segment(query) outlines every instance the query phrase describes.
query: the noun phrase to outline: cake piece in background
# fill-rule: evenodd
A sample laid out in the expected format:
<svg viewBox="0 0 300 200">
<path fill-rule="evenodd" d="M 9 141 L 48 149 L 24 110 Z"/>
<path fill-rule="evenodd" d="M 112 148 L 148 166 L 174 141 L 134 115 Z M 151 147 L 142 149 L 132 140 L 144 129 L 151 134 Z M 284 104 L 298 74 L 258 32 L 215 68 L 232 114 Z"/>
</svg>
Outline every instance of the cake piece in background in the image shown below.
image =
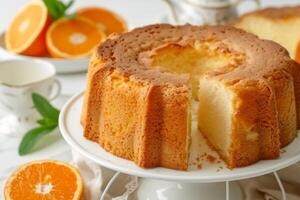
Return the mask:
<svg viewBox="0 0 300 200">
<path fill-rule="evenodd" d="M 263 9 L 248 13 L 240 17 L 239 21 L 234 25 L 239 28 L 240 28 L 257 35 L 261 38 L 275 41 L 284 47 L 289 51 L 291 57 L 300 63 L 300 6 L 295 6 L 293 7 L 277 7 L 279 8 L 272 7 Z"/>
</svg>

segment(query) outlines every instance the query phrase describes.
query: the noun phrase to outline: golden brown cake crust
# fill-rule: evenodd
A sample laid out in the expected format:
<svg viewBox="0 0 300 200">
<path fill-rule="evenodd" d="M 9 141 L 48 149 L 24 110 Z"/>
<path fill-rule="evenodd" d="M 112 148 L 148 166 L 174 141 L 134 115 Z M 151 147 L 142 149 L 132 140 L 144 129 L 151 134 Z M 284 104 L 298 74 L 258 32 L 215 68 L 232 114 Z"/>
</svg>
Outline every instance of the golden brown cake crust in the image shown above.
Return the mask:
<svg viewBox="0 0 300 200">
<path fill-rule="evenodd" d="M 140 167 L 151 167 L 160 166 L 183 170 L 187 169 L 189 137 L 187 127 L 189 102 L 188 76 L 175 74 L 155 68 L 151 68 L 147 60 L 152 51 L 167 45 L 194 46 L 198 43 L 209 41 L 217 44 L 211 48 L 243 54 L 243 62 L 219 68 L 207 73 L 207 77 L 221 82 L 238 95 L 234 117 L 241 119 L 235 122 L 232 137 L 234 144 L 231 148 L 232 155 L 227 159 L 227 163 L 230 168 L 248 165 L 262 159 L 271 159 L 279 156 L 280 137 L 285 138 L 283 146 L 291 142 L 295 136 L 296 128 L 296 117 L 294 112 L 287 112 L 291 109 L 295 109 L 294 97 L 298 103 L 300 99 L 300 68 L 289 56 L 288 52 L 277 43 L 261 39 L 245 31 L 228 26 L 206 26 L 202 27 L 189 25 L 179 26 L 174 26 L 166 24 L 157 24 L 135 29 L 125 34 L 111 36 L 99 46 L 90 63 L 88 74 L 88 85 L 81 119 L 86 137 L 99 143 L 103 147 L 114 154 L 135 161 Z M 258 138 L 250 142 L 246 135 L 247 131 L 262 134 Z M 120 124 L 126 128 L 123 136 L 113 129 L 115 124 Z M 123 124 L 122 119 L 132 118 L 133 124 Z M 131 112 L 127 117 L 123 114 L 132 111 L 139 112 L 135 118 Z M 281 131 L 286 127 L 290 128 L 288 132 Z M 284 92 L 290 97 L 289 100 L 284 96 Z M 286 106 L 285 101 L 290 102 L 290 106 Z M 123 84 L 125 87 L 116 87 Z"/>
<path fill-rule="evenodd" d="M 169 44 L 178 44 L 182 46 L 190 45 L 198 41 L 221 41 L 233 51 L 241 52 L 246 55 L 245 63 L 228 73 L 228 70 L 220 70 L 219 74 L 228 74 L 227 79 L 236 79 L 236 77 L 243 78 L 259 79 L 271 70 L 275 69 L 286 68 L 286 64 L 289 59 L 289 54 L 284 48 L 274 42 L 262 40 L 253 35 L 241 30 L 228 26 L 208 26 L 200 27 L 188 25 L 180 26 L 174 26 L 166 24 L 157 24 L 135 29 L 132 31 L 107 40 L 98 48 L 97 55 L 104 63 L 103 67 L 116 67 L 120 72 L 129 74 L 137 79 L 149 81 L 156 83 L 168 82 L 178 84 L 182 82 L 181 76 L 168 76 L 167 73 L 157 70 L 151 70 L 141 62 L 142 58 L 140 56 L 142 52 L 146 52 Z M 261 67 L 268 61 L 268 67 Z M 286 59 L 286 63 L 281 61 Z"/>
<path fill-rule="evenodd" d="M 272 19 L 284 19 L 292 17 L 300 17 L 300 6 L 289 6 L 285 7 L 270 7 L 250 12 L 242 16 L 253 15 L 257 15 L 265 17 Z"/>
<path fill-rule="evenodd" d="M 248 29 L 247 28 L 242 26 L 244 20 L 248 19 L 246 18 L 257 17 L 262 17 L 275 23 L 279 22 L 279 21 L 283 23 L 283 25 L 290 20 L 294 20 L 297 22 L 300 16 L 300 6 L 287 6 L 285 7 L 270 7 L 262 9 L 247 13 L 241 16 L 239 20 L 236 25 L 241 28 L 242 28 L 246 30 Z M 297 125 L 299 129 L 300 127 L 300 106 L 297 106 L 298 105 L 300 105 L 300 87 L 299 68 L 300 68 L 298 64 L 291 62 L 289 64 L 289 71 L 292 76 L 294 80 L 294 85 L 296 105 L 297 114 Z M 295 51 L 292 56 L 296 61 L 296 62 L 300 63 L 300 40 L 299 42 L 295 42 L 296 47 Z M 271 33 L 270 35 L 270 39 L 271 38 L 274 37 Z M 272 33 L 273 28 L 269 29 Z M 269 38 L 269 37 L 264 36 L 264 38 Z M 252 32 L 253 31 L 249 30 L 248 31 Z M 286 27 L 289 29 L 289 26 Z M 255 22 L 255 18 L 254 18 L 254 22 Z M 285 30 L 288 31 L 290 30 Z"/>
</svg>

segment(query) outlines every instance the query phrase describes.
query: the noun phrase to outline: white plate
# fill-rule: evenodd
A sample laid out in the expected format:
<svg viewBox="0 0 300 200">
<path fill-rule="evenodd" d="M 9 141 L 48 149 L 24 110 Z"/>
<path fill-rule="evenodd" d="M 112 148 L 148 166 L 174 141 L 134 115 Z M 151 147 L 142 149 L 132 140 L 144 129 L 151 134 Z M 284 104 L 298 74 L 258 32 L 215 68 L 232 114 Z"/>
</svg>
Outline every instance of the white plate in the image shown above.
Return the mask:
<svg viewBox="0 0 300 200">
<path fill-rule="evenodd" d="M 217 163 L 216 162 L 212 163 L 204 160 L 202 163 L 202 169 L 198 169 L 193 165 L 190 166 L 188 171 L 181 171 L 164 168 L 143 169 L 139 167 L 132 162 L 115 156 L 107 152 L 97 144 L 84 138 L 82 128 L 80 124 L 80 118 L 83 96 L 82 92 L 73 97 L 66 103 L 61 112 L 59 120 L 59 124 L 61 132 L 68 144 L 83 155 L 101 165 L 110 169 L 141 177 L 159 179 L 171 181 L 198 182 L 204 182 L 202 183 L 236 180 L 259 176 L 265 174 L 284 168 L 300 160 L 300 138 L 298 137 L 289 145 L 283 150 L 280 158 L 275 160 L 261 161 L 248 167 L 238 168 L 231 170 L 226 168 L 223 162 Z M 198 144 L 192 141 L 191 152 L 191 159 L 189 160 L 195 161 L 196 157 L 205 153 L 215 156 L 217 156 L 216 152 L 214 152 L 207 147 L 205 140 L 200 138 L 201 144 Z M 199 137 L 196 127 L 192 127 L 192 137 Z"/>
<path fill-rule="evenodd" d="M 89 58 L 68 59 L 60 59 L 41 57 L 35 57 L 20 55 L 12 53 L 6 50 L 4 40 L 4 33 L 0 33 L 0 58 L 4 59 L 15 58 L 31 59 L 35 59 L 37 58 L 51 63 L 55 66 L 57 74 L 58 73 L 63 74 L 70 73 L 83 72 L 87 70 L 89 61 Z"/>
</svg>

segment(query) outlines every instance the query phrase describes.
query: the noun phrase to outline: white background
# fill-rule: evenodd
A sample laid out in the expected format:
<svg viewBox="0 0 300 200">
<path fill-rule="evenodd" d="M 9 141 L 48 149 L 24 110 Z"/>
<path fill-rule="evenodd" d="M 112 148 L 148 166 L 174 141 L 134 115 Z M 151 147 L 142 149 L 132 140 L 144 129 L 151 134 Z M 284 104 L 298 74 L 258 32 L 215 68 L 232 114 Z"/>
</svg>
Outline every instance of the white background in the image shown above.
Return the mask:
<svg viewBox="0 0 300 200">
<path fill-rule="evenodd" d="M 159 22 L 160 20 L 168 11 L 167 5 L 161 0 L 75 0 L 75 4 L 73 9 L 83 6 L 92 5 L 98 5 L 106 7 L 112 10 L 117 12 L 126 19 L 130 26 L 131 27 L 139 26 L 151 23 Z M 15 11 L 27 2 L 29 0 L 0 0 L 0 30 L 4 29 L 14 15 Z M 296 3 L 300 4 L 300 0 L 261 0 L 262 6 L 273 5 L 287 5 Z M 248 10 L 247 6 L 248 7 L 254 7 L 249 2 L 242 4 L 242 11 Z"/>
<path fill-rule="evenodd" d="M 76 0 L 73 9 L 74 10 L 80 6 L 97 5 L 109 8 L 123 16 L 128 23 L 129 27 L 132 28 L 152 23 L 159 23 L 164 16 L 168 15 L 169 10 L 166 4 L 161 0 Z M 45 144 L 45 148 L 28 156 L 23 157 L 19 157 L 17 153 L 17 147 L 19 143 L 19 139 L 12 139 L 8 140 L 0 135 L 0 199 L 3 198 L 2 194 L 3 194 L 2 190 L 3 182 L 8 174 L 21 164 L 31 160 L 52 158 L 50 159 L 58 159 L 68 161 L 71 159 L 70 150 L 68 146 L 57 132 L 47 139 L 49 145 Z M 59 77 L 63 84 L 64 93 L 65 95 L 55 102 L 57 106 L 61 106 L 69 96 L 67 96 L 84 88 L 85 82 L 85 74 L 74 74 L 76 75 L 60 76 Z M 0 31 L 4 31 L 17 10 L 25 4 L 29 0 L 0 0 Z M 262 0 L 262 5 L 263 7 L 271 5 L 275 6 L 293 4 L 297 3 L 300 4 L 300 0 Z M 253 8 L 253 4 L 248 2 L 241 6 L 240 11 L 244 12 Z"/>
</svg>

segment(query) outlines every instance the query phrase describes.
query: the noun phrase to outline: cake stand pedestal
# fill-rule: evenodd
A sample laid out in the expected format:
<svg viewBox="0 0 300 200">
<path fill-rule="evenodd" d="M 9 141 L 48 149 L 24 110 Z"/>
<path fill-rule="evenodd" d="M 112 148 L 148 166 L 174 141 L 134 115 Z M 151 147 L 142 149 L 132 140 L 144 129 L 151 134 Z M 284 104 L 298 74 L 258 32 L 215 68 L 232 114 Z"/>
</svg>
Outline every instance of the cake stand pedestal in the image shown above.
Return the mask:
<svg viewBox="0 0 300 200">
<path fill-rule="evenodd" d="M 143 178 L 139 180 L 139 186 L 137 193 L 140 199 L 159 200 L 163 200 L 170 199 L 174 200 L 181 199 L 203 199 L 207 200 L 212 199 L 224 199 L 229 200 L 241 199 L 242 194 L 237 184 L 231 181 L 246 179 L 273 173 L 278 184 L 282 192 L 282 199 L 286 200 L 286 196 L 284 188 L 276 171 L 282 169 L 300 161 L 300 137 L 296 137 L 293 142 L 282 150 L 280 158 L 273 160 L 265 160 L 246 167 L 229 170 L 225 165 L 218 157 L 217 153 L 213 151 L 205 144 L 205 140 L 200 138 L 196 139 L 194 137 L 202 137 L 197 132 L 196 125 L 192 126 L 192 140 L 190 162 L 188 171 L 180 171 L 163 168 L 143 169 L 139 167 L 132 162 L 115 156 L 107 152 L 97 144 L 84 138 L 82 128 L 80 124 L 80 117 L 83 100 L 83 91 L 70 99 L 64 106 L 60 114 L 59 121 L 59 126 L 63 137 L 72 148 L 87 158 L 107 168 L 118 172 L 111 179 L 103 193 L 106 193 L 121 173 L 127 174 Z M 206 159 L 208 156 L 215 159 Z M 194 161 L 200 161 L 201 167 L 198 163 Z M 202 143 L 194 142 L 198 141 Z"/>
<path fill-rule="evenodd" d="M 239 186 L 236 182 L 204 183 L 194 183 L 176 182 L 172 182 L 153 179 L 145 178 L 139 178 L 138 187 L 132 186 L 136 192 L 137 199 L 146 200 L 164 200 L 168 199 L 173 200 L 180 200 L 184 199 L 191 200 L 218 200 L 222 199 L 231 200 L 239 200 L 243 199 L 243 195 L 241 190 Z M 102 194 L 100 200 L 105 200 L 105 197 L 112 187 L 118 183 L 117 178 L 122 173 L 117 172 L 110 181 L 107 185 Z M 119 197 L 117 200 L 123 200 L 127 199 Z"/>
<path fill-rule="evenodd" d="M 180 200 L 184 199 L 191 200 L 218 200 L 222 199 L 227 200 L 240 200 L 244 199 L 242 191 L 240 187 L 237 183 L 233 181 L 231 182 L 229 181 L 213 183 L 196 183 L 174 182 L 160 180 L 147 178 L 140 178 L 138 182 L 137 182 L 132 185 L 128 185 L 127 192 L 130 193 L 136 191 L 137 195 L 137 199 L 158 200 Z M 121 172 L 116 172 L 108 183 L 101 196 L 100 200 L 104 200 L 107 195 L 108 191 L 112 188 L 114 184 L 117 184 L 117 178 L 120 176 Z M 287 200 L 285 189 L 276 171 L 271 174 L 273 174 L 282 194 L 282 200 Z M 127 198 L 117 197 L 116 200 L 127 200 Z M 138 183 L 138 186 L 135 185 Z"/>
</svg>

